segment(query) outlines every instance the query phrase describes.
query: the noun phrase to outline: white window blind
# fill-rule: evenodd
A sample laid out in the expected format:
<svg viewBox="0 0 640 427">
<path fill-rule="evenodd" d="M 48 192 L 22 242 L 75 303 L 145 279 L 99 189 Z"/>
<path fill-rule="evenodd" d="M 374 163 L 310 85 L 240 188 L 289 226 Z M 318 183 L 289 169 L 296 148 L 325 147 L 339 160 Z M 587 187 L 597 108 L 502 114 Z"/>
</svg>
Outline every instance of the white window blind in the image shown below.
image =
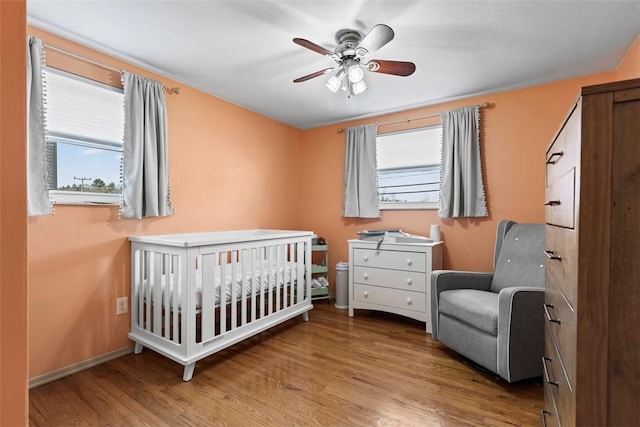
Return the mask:
<svg viewBox="0 0 640 427">
<path fill-rule="evenodd" d="M 95 141 L 114 146 L 121 146 L 123 138 L 124 126 L 123 101 L 123 94 L 122 90 L 48 68 L 47 73 L 47 125 L 48 131 L 51 136 L 69 137 L 74 140 L 89 142 Z"/>
</svg>

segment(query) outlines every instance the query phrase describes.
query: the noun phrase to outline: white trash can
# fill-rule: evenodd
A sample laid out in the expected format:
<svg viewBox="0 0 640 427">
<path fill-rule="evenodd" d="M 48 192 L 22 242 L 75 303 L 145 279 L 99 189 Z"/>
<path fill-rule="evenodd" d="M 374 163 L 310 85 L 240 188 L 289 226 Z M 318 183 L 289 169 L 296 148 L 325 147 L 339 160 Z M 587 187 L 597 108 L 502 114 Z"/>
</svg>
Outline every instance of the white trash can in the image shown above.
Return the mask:
<svg viewBox="0 0 640 427">
<path fill-rule="evenodd" d="M 349 263 L 340 261 L 336 265 L 336 281 L 335 279 L 336 289 L 335 308 L 340 309 L 348 309 L 348 281 Z"/>
</svg>

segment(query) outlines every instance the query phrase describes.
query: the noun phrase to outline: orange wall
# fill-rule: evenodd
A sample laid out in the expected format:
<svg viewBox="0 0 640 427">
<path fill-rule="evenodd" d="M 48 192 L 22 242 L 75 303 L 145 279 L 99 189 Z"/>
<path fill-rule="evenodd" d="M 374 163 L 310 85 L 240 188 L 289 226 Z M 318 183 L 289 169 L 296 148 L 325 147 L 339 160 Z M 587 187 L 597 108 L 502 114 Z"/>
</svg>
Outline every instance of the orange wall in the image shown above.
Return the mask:
<svg viewBox="0 0 640 427">
<path fill-rule="evenodd" d="M 167 95 L 171 193 L 176 214 L 170 218 L 137 220 L 118 219 L 118 207 L 55 206 L 55 216 L 29 218 L 28 223 L 30 377 L 35 377 L 131 345 L 127 337 L 130 324 L 129 315 L 115 316 L 116 298 L 129 295 L 129 235 L 257 228 L 299 229 L 300 225 L 300 131 L 288 126 L 180 84 L 142 70 L 30 27 L 29 32 L 48 43 L 104 64 L 122 68 L 158 79 L 169 86 L 180 86 L 180 95 Z"/>
<path fill-rule="evenodd" d="M 577 96 L 581 87 L 604 82 L 640 77 L 640 43 L 636 42 L 617 71 L 551 83 L 523 89 L 476 97 L 384 116 L 313 129 L 303 133 L 303 158 L 302 167 L 303 197 L 302 228 L 313 230 L 327 239 L 330 245 L 331 278 L 335 275 L 334 266 L 338 260 L 348 261 L 348 239 L 355 238 L 357 230 L 368 229 L 401 228 L 406 232 L 428 235 L 431 224 L 440 224 L 444 243 L 444 268 L 468 270 L 491 271 L 496 226 L 500 219 L 511 219 L 521 222 L 544 222 L 544 152 Z M 426 115 L 465 105 L 479 104 L 490 102 L 493 107 L 481 110 L 481 149 L 489 217 L 480 219 L 439 219 L 436 210 L 408 211 L 383 211 L 380 219 L 346 219 L 341 216 L 343 201 L 344 133 L 337 133 L 337 129 L 364 123 L 385 122 Z M 419 125 L 438 123 L 437 117 L 433 122 L 423 121 Z M 387 126 L 380 130 L 385 132 L 392 130 Z"/>
<path fill-rule="evenodd" d="M 26 154 L 25 141 L 26 137 L 25 56 L 25 32 L 26 9 L 25 2 L 21 0 L 10 2 L 0 1 L 0 211 L 0 426 L 18 426 L 27 424 L 28 402 L 27 380 L 28 376 L 27 305 L 27 259 L 26 184 Z"/>
</svg>

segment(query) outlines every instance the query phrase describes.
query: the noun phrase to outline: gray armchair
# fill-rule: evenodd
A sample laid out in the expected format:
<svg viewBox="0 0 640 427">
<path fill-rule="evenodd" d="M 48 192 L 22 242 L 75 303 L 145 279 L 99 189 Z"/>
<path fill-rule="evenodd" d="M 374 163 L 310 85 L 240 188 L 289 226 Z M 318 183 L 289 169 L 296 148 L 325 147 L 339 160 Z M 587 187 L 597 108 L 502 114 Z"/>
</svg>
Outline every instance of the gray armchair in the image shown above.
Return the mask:
<svg viewBox="0 0 640 427">
<path fill-rule="evenodd" d="M 481 366 L 497 374 L 508 382 L 512 382 L 543 375 L 541 360 L 544 349 L 544 238 L 544 224 L 521 224 L 505 220 L 498 224 L 494 258 L 494 273 L 450 271 L 434 271 L 431 276 L 432 292 L 432 337 Z"/>
</svg>

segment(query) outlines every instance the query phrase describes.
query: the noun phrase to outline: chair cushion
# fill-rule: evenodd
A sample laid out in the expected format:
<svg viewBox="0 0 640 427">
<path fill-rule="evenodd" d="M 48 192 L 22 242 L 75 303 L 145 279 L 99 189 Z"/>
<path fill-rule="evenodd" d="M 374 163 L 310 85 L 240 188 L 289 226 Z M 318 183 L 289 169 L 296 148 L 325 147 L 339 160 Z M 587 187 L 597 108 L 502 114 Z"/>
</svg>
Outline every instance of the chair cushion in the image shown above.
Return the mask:
<svg viewBox="0 0 640 427">
<path fill-rule="evenodd" d="M 497 337 L 498 321 L 498 293 L 468 289 L 457 289 L 440 292 L 439 301 L 439 312 L 458 320 Z"/>
<path fill-rule="evenodd" d="M 533 287 L 544 288 L 545 281 L 544 272 L 544 224 L 515 224 L 510 227 L 501 244 L 500 251 L 497 258 L 491 287 L 491 291 L 497 293 L 501 290 L 508 287 Z"/>
</svg>

